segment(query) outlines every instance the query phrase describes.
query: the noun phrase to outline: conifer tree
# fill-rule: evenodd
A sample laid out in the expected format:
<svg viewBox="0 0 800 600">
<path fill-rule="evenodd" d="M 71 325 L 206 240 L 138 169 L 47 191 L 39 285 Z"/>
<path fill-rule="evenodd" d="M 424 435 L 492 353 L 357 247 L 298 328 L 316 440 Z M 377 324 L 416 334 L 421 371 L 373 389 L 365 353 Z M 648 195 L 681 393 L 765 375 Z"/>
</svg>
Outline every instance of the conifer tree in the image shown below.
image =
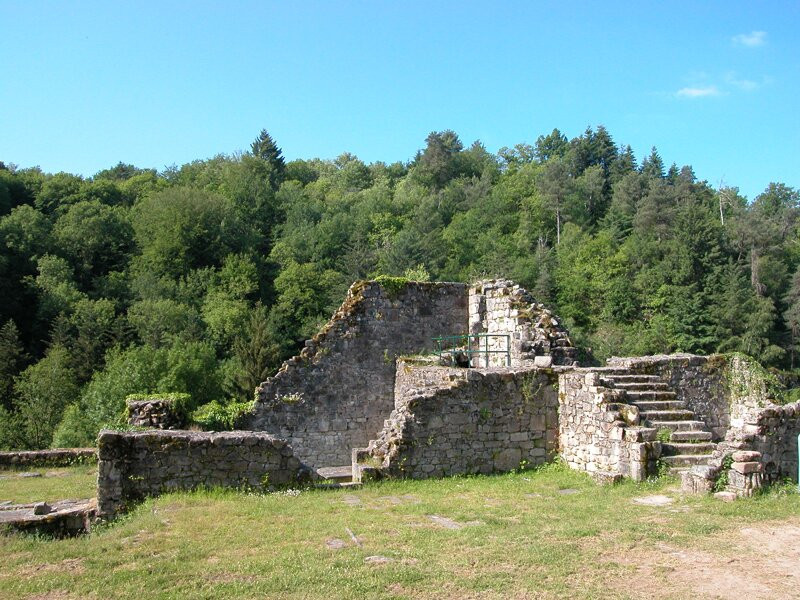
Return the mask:
<svg viewBox="0 0 800 600">
<path fill-rule="evenodd" d="M 252 155 L 265 161 L 273 167 L 273 172 L 270 176 L 270 180 L 275 188 L 283 181 L 286 167 L 282 152 L 266 129 L 262 129 L 259 135 L 251 144 L 251 151 Z"/>
</svg>

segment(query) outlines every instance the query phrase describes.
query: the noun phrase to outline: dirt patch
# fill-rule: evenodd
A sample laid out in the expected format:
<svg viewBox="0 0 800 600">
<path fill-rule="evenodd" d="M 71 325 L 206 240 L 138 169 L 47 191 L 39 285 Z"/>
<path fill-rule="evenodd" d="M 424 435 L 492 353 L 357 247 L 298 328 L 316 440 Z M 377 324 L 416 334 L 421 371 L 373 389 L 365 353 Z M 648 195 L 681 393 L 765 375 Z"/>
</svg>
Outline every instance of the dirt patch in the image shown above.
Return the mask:
<svg viewBox="0 0 800 600">
<path fill-rule="evenodd" d="M 211 583 L 252 583 L 258 581 L 259 578 L 253 575 L 248 575 L 224 572 L 226 573 L 209 574 L 204 578 Z"/>
<path fill-rule="evenodd" d="M 484 523 L 478 520 L 461 523 L 455 521 L 447 517 L 443 517 L 438 515 L 428 515 L 428 517 L 432 522 L 441 527 L 446 529 L 457 530 L 461 529 L 466 526 L 474 526 L 481 525 Z"/>
<path fill-rule="evenodd" d="M 26 600 L 69 600 L 74 598 L 68 591 L 62 590 L 54 590 L 46 593 L 28 596 Z"/>
<path fill-rule="evenodd" d="M 51 573 L 69 573 L 75 575 L 84 573 L 86 569 L 81 558 L 75 558 L 73 559 L 67 559 L 63 560 L 58 563 L 48 563 L 36 565 L 27 565 L 16 571 L 20 575 L 28 578 Z"/>
<path fill-rule="evenodd" d="M 661 495 L 652 495 L 648 496 L 633 498 L 633 502 L 640 505 L 651 506 L 664 506 L 672 504 L 674 502 L 673 498 L 667 496 Z"/>
<path fill-rule="evenodd" d="M 647 598 L 677 597 L 731 600 L 745 598 L 752 600 L 779 598 L 800 598 L 800 547 L 797 542 L 800 538 L 800 520 L 796 520 L 752 526 L 712 536 L 704 542 L 704 546 L 715 548 L 713 552 L 704 549 L 676 547 L 668 544 L 661 544 L 647 548 L 638 548 L 617 558 L 620 563 L 632 565 L 636 573 L 634 579 L 638 581 L 652 581 L 654 585 L 638 588 L 636 597 Z"/>
</svg>

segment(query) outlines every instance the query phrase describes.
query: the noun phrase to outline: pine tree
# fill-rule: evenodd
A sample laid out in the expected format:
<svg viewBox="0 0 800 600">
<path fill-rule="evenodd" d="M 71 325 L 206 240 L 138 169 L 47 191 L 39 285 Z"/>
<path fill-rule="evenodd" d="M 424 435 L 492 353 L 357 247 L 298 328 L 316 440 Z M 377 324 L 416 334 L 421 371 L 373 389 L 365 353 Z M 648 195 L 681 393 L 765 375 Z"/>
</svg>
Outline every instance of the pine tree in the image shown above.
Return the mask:
<svg viewBox="0 0 800 600">
<path fill-rule="evenodd" d="M 266 130 L 262 129 L 259 135 L 251 145 L 251 151 L 252 155 L 265 161 L 272 166 L 273 172 L 270 176 L 270 181 L 273 187 L 277 188 L 284 178 L 286 165 L 281 150 Z"/>
<path fill-rule="evenodd" d="M 652 147 L 650 155 L 643 160 L 640 170 L 642 174 L 649 178 L 662 179 L 664 178 L 664 163 L 657 151 L 656 146 Z"/>
<path fill-rule="evenodd" d="M 18 374 L 25 359 L 25 353 L 19 338 L 19 333 L 16 325 L 13 320 L 8 320 L 0 329 L 0 407 L 11 408 L 11 394 L 13 387 L 13 378 Z"/>
<path fill-rule="evenodd" d="M 259 303 L 252 311 L 245 335 L 240 336 L 234 343 L 234 354 L 240 367 L 236 374 L 234 384 L 237 392 L 246 398 L 251 398 L 257 386 L 267 378 L 273 368 L 278 365 L 280 354 L 280 348 L 275 342 L 270 326 L 266 309 Z"/>
</svg>

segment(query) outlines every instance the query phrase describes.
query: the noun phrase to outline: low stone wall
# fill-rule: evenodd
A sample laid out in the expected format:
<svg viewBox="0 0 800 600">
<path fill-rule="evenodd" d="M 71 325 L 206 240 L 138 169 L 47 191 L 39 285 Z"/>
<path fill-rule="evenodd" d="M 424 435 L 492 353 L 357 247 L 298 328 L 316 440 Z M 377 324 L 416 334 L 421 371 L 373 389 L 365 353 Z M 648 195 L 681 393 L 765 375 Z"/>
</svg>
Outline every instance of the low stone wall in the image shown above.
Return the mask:
<svg viewBox="0 0 800 600">
<path fill-rule="evenodd" d="M 554 372 L 542 369 L 502 369 L 484 370 L 410 365 L 402 362 L 398 367 L 395 403 L 397 407 L 391 414 L 379 436 L 366 450 L 356 453 L 357 458 L 388 476 L 418 478 L 438 477 L 462 474 L 501 472 L 541 464 L 555 457 L 557 446 L 557 395 Z"/>
<path fill-rule="evenodd" d="M 562 373 L 559 378 L 559 435 L 561 456 L 571 468 L 589 473 L 601 480 L 613 480 L 624 476 L 640 481 L 657 472 L 657 461 L 661 454 L 661 443 L 656 440 L 656 429 L 640 427 L 638 411 L 635 407 L 620 402 L 621 392 L 600 385 L 603 369 L 578 369 L 573 371 Z"/>
<path fill-rule="evenodd" d="M 253 412 L 238 424 L 239 428 L 269 432 L 289 440 L 296 455 L 305 463 L 315 467 L 349 465 L 353 447 L 362 447 L 375 437 L 393 408 L 395 359 L 398 355 L 430 352 L 433 347 L 432 337 L 467 331 L 467 285 L 456 283 L 398 283 L 397 289 L 387 289 L 377 282 L 358 282 L 351 287 L 344 303 L 322 331 L 309 340 L 301 353 L 283 364 L 277 375 L 264 382 L 257 390 L 258 399 Z"/>
<path fill-rule="evenodd" d="M 99 517 L 109 518 L 143 498 L 173 491 L 194 489 L 200 487 L 246 487 L 262 490 L 295 482 L 304 476 L 303 464 L 293 455 L 291 446 L 285 441 L 265 433 L 241 431 L 217 433 L 157 430 L 141 432 L 121 432 L 104 430 L 99 433 L 99 458 L 97 496 Z"/>
<path fill-rule="evenodd" d="M 90 532 L 92 523 L 96 515 L 96 502 L 92 498 L 82 500 L 63 500 L 50 503 L 41 502 L 26 504 L 0 506 L 0 533 L 5 530 L 30 534 L 36 534 L 57 537 L 68 537 Z"/>
<path fill-rule="evenodd" d="M 0 468 L 56 467 L 65 467 L 80 464 L 97 462 L 97 450 L 93 448 L 64 448 L 62 449 L 55 449 L 31 451 L 20 451 L 0 452 Z"/>
</svg>

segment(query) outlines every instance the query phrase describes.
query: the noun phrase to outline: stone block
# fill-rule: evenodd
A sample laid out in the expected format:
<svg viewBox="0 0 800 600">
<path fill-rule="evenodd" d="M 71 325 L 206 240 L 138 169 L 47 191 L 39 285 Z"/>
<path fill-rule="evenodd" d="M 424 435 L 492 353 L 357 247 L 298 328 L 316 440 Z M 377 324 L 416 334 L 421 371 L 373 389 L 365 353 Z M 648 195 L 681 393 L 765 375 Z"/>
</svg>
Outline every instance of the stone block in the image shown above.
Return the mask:
<svg viewBox="0 0 800 600">
<path fill-rule="evenodd" d="M 761 457 L 761 453 L 754 451 L 737 451 L 732 454 L 732 458 L 735 463 L 758 462 Z"/>
<path fill-rule="evenodd" d="M 759 473 L 763 471 L 763 465 L 759 462 L 735 462 L 731 465 L 731 469 L 739 473 L 744 474 L 755 473 Z"/>
</svg>

